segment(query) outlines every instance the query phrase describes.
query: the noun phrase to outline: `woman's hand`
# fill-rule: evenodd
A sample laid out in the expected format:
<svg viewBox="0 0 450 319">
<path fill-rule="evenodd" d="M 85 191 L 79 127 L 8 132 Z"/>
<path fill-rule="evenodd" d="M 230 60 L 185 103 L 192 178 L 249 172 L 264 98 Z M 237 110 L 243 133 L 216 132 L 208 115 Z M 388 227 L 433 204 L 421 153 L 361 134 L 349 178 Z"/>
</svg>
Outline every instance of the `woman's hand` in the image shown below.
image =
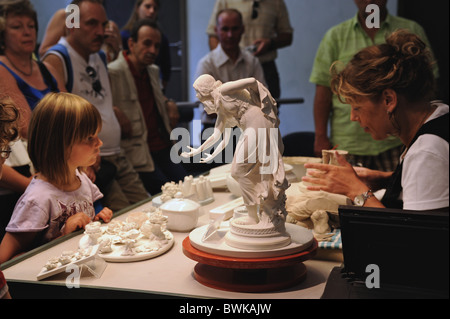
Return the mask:
<svg viewBox="0 0 450 319">
<path fill-rule="evenodd" d="M 301 179 L 304 181 L 318 185 L 316 186 L 307 186 L 308 190 L 318 191 L 320 190 L 331 193 L 344 195 L 353 200 L 358 195 L 367 191 L 368 187 L 358 176 L 350 163 L 347 162 L 345 158 L 336 153 L 336 157 L 340 166 L 314 163 L 306 163 L 305 168 L 317 169 L 318 171 L 307 172 L 311 177 L 306 176 Z"/>
<path fill-rule="evenodd" d="M 385 172 L 376 170 L 372 170 L 367 168 L 361 167 L 354 167 L 356 173 L 360 179 L 374 191 L 384 188 L 386 188 L 387 185 L 393 172 Z"/>
</svg>

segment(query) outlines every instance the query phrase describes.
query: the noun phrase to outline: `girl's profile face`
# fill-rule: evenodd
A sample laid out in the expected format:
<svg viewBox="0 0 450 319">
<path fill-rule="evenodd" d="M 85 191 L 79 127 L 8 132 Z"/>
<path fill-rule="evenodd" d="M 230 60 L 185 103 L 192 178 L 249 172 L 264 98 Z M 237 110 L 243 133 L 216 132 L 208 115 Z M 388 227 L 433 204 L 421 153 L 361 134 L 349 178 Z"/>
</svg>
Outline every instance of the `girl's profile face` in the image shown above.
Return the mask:
<svg viewBox="0 0 450 319">
<path fill-rule="evenodd" d="M 75 168 L 80 167 L 87 167 L 93 165 L 97 160 L 97 158 L 100 152 L 100 148 L 104 143 L 98 138 L 98 131 L 93 135 L 89 136 L 84 140 L 73 145 L 71 151 L 68 162 L 70 166 Z"/>
<path fill-rule="evenodd" d="M 156 20 L 158 11 L 157 3 L 153 0 L 144 0 L 138 8 L 138 15 L 139 19 L 145 19 L 145 18 L 149 19 Z"/>
</svg>

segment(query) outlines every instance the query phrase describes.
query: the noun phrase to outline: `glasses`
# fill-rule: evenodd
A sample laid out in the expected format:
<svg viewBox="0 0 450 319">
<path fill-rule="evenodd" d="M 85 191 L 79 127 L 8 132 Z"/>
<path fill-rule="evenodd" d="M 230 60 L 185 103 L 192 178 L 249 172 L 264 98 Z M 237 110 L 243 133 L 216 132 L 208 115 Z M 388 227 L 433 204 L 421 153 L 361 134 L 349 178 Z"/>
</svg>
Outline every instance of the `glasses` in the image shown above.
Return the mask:
<svg viewBox="0 0 450 319">
<path fill-rule="evenodd" d="M 258 10 L 257 10 L 259 7 L 259 0 L 254 0 L 253 3 L 252 11 L 252 15 L 251 17 L 252 19 L 256 19 L 258 16 Z"/>
<path fill-rule="evenodd" d="M 95 92 L 102 97 L 103 97 L 103 94 L 101 93 L 102 89 L 102 86 L 100 81 L 97 77 L 97 73 L 95 69 L 93 67 L 89 66 L 86 68 L 86 72 L 91 79 L 94 80 L 96 80 L 92 83 L 92 87 Z"/>
<path fill-rule="evenodd" d="M 9 158 L 11 152 L 12 152 L 11 148 L 8 147 L 6 150 L 1 150 L 0 152 L 0 156 L 1 158 L 6 160 L 7 159 Z"/>
</svg>

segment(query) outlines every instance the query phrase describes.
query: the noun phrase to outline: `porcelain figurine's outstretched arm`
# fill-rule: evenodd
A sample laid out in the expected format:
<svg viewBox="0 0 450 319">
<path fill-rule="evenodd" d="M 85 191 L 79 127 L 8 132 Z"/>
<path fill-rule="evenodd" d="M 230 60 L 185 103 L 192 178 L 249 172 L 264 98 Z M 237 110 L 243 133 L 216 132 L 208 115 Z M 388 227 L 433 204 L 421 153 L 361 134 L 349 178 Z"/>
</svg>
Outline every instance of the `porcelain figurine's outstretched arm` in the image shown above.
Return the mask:
<svg viewBox="0 0 450 319">
<path fill-rule="evenodd" d="M 222 136 L 223 131 L 224 132 L 226 127 L 221 115 L 219 114 L 216 120 L 216 124 L 214 129 L 214 133 L 198 148 L 193 148 L 188 146 L 191 152 L 184 152 L 180 155 L 183 157 L 192 157 L 199 154 L 203 151 L 213 146 Z M 214 153 L 214 157 L 220 153 L 223 148 L 217 152 L 216 151 L 220 145 L 225 141 L 226 133 L 225 131 L 225 136 L 223 141 L 219 144 Z M 213 158 L 211 154 L 207 154 L 207 158 L 201 160 L 201 162 L 205 162 L 210 160 Z M 228 137 L 227 144 L 230 138 L 230 137 Z M 223 147 L 227 146 L 225 144 Z"/>
<path fill-rule="evenodd" d="M 212 154 L 206 154 L 206 158 L 202 158 L 200 161 L 201 163 L 205 163 L 210 161 L 220 154 L 223 150 L 228 144 L 230 140 L 231 136 L 232 128 L 226 127 L 223 133 L 223 138 L 222 140 L 217 146 Z"/>
<path fill-rule="evenodd" d="M 238 91 L 245 89 L 247 89 L 252 90 L 257 92 L 258 90 L 258 82 L 255 78 L 251 77 L 253 78 L 246 78 L 234 81 L 227 82 L 222 85 L 220 89 L 221 93 L 225 95 Z"/>
</svg>

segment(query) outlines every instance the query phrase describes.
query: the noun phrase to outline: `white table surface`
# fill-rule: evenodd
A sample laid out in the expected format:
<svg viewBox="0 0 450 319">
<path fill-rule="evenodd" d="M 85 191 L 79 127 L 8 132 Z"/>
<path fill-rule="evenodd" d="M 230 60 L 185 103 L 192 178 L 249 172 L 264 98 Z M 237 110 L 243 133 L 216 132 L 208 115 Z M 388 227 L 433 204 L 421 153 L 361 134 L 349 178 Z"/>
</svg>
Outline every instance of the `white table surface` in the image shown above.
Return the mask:
<svg viewBox="0 0 450 319">
<path fill-rule="evenodd" d="M 286 290 L 267 293 L 243 293 L 229 292 L 206 287 L 195 280 L 193 272 L 196 261 L 190 259 L 183 254 L 182 247 L 182 242 L 190 233 L 172 232 L 175 240 L 174 246 L 165 254 L 155 258 L 143 261 L 126 263 L 108 263 L 101 277 L 97 278 L 89 274 L 82 273 L 79 286 L 84 287 L 116 290 L 146 292 L 166 296 L 175 296 L 199 298 L 256 299 L 260 298 L 267 299 L 305 299 L 320 298 L 324 290 L 327 279 L 332 269 L 340 264 L 340 262 L 313 259 L 304 262 L 307 268 L 307 277 L 303 282 Z M 38 249 L 36 254 L 8 267 L 8 263 L 3 265 L 3 271 L 7 281 L 13 281 L 37 283 L 36 276 L 50 257 L 59 256 L 64 251 L 77 249 L 82 233 L 57 242 L 57 244 L 48 244 Z M 228 202 L 236 198 L 226 190 L 221 192 L 215 192 L 215 201 L 203 207 L 197 227 L 207 224 L 209 219 L 208 214 L 209 210 Z M 56 285 L 65 285 L 66 278 L 69 273 L 62 273 L 38 282 L 41 284 Z M 150 206 L 152 202 L 148 202 L 131 209 L 115 218 L 124 220 L 129 213 L 144 210 Z"/>
</svg>

